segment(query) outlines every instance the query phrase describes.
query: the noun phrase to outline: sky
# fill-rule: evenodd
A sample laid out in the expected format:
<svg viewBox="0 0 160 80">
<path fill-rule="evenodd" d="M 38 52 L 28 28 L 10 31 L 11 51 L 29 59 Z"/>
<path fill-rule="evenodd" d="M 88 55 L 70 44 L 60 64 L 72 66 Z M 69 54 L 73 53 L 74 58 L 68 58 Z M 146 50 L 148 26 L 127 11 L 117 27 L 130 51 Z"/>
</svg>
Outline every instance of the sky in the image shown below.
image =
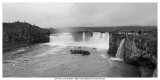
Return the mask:
<svg viewBox="0 0 160 80">
<path fill-rule="evenodd" d="M 144 26 L 148 25 L 153 26 L 157 26 L 157 3 L 106 3 L 108 2 L 100 3 L 101 2 L 93 3 L 70 3 L 58 3 L 54 2 L 50 3 L 35 3 L 31 2 L 25 3 L 20 3 L 16 2 L 12 3 L 8 3 L 3 3 L 3 22 L 13 22 L 18 21 L 31 23 L 43 28 L 49 28 L 54 27 L 52 28 L 67 27 L 83 27 L 81 26 L 87 27 L 112 26 L 121 26 L 136 25 L 140 25 Z"/>
</svg>

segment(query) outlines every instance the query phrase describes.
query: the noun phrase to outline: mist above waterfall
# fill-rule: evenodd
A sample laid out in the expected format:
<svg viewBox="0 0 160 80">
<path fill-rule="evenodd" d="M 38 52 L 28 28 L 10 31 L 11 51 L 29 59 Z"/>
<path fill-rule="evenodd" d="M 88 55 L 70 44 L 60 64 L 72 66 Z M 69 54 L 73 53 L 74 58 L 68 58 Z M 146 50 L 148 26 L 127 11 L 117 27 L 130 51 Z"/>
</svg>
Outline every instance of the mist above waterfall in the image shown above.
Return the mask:
<svg viewBox="0 0 160 80">
<path fill-rule="evenodd" d="M 92 32 L 92 34 L 90 33 L 86 33 L 82 32 L 84 33 L 76 35 L 75 34 L 69 33 L 64 33 L 54 34 L 50 35 L 50 43 L 48 43 L 49 45 L 54 46 L 73 46 L 88 47 L 100 49 L 109 49 L 109 36 L 108 32 L 103 33 L 99 32 Z"/>
</svg>

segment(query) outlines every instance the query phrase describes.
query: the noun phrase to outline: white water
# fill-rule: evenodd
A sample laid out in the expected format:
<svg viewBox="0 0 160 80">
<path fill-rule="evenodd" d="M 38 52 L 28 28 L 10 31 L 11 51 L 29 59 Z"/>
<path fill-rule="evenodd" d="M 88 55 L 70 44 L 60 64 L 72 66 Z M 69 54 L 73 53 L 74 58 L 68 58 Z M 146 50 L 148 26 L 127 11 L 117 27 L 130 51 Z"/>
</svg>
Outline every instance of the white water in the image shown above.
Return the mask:
<svg viewBox="0 0 160 80">
<path fill-rule="evenodd" d="M 85 42 L 85 32 L 83 32 L 83 42 Z"/>
<path fill-rule="evenodd" d="M 117 51 L 116 56 L 116 58 L 123 59 L 123 52 L 124 54 L 123 50 L 124 40 L 126 39 L 123 39 L 120 44 Z"/>
<path fill-rule="evenodd" d="M 74 42 L 72 35 L 69 33 L 63 33 L 59 34 L 52 34 L 50 37 L 50 41 L 49 45 L 56 46 L 66 46 L 72 43 L 73 42 Z"/>
<path fill-rule="evenodd" d="M 90 38 L 89 41 L 85 41 L 85 33 L 83 33 L 82 37 L 83 35 L 83 41 L 77 42 L 75 42 L 71 34 L 69 33 L 54 34 L 53 33 L 50 37 L 50 43 L 48 43 L 48 45 L 55 46 L 79 46 L 90 47 L 100 49 L 109 49 L 109 34 L 106 32 L 107 33 L 93 32 L 93 37 Z"/>
</svg>

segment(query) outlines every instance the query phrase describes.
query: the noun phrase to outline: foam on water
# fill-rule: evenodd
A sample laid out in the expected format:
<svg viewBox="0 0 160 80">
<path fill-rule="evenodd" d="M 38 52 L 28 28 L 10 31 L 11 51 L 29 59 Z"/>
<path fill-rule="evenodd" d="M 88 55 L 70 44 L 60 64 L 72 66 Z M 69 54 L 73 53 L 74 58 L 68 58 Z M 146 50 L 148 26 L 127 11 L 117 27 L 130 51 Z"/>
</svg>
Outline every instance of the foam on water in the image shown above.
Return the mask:
<svg viewBox="0 0 160 80">
<path fill-rule="evenodd" d="M 109 60 L 121 61 L 123 61 L 123 59 L 117 58 L 109 58 Z"/>
<path fill-rule="evenodd" d="M 40 53 L 35 57 L 42 57 L 47 55 L 50 54 L 52 55 L 57 54 L 58 51 L 60 51 L 66 47 L 60 46 L 56 46 L 58 47 L 53 47 L 55 48 L 51 49 L 44 53 Z M 62 55 L 64 53 L 63 51 Z M 60 54 L 60 53 L 59 52 L 59 54 Z"/>
</svg>

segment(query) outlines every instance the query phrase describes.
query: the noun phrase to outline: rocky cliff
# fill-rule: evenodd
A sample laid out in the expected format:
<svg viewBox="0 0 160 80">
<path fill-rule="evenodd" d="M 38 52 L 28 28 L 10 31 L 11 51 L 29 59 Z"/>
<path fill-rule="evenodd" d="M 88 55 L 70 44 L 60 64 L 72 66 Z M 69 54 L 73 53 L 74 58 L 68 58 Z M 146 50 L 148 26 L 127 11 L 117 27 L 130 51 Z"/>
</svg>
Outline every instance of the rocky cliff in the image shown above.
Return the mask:
<svg viewBox="0 0 160 80">
<path fill-rule="evenodd" d="M 49 32 L 47 29 L 43 29 L 37 26 L 29 24 L 30 23 L 22 22 L 16 22 L 12 23 L 3 23 L 3 51 L 5 51 L 15 48 L 21 47 L 21 46 L 30 44 L 39 43 L 47 42 L 49 41 L 49 37 L 50 33 Z"/>
<path fill-rule="evenodd" d="M 109 32 L 109 47 L 108 54 L 113 57 L 115 57 L 116 54 L 120 43 L 121 41 L 121 40 L 125 38 L 125 35 L 121 34 L 117 34 L 116 32 Z"/>
<path fill-rule="evenodd" d="M 153 35 L 142 35 L 138 36 L 127 36 L 124 44 L 124 61 L 127 63 L 132 64 L 138 66 L 140 72 L 142 77 L 148 77 L 153 76 L 154 70 L 156 69 L 157 65 L 157 37 Z"/>
<path fill-rule="evenodd" d="M 108 53 L 109 55 L 110 53 L 110 55 L 115 57 L 115 55 L 116 53 L 121 40 L 123 39 L 121 38 L 125 38 L 124 45 L 123 44 L 124 51 L 123 56 L 124 62 L 137 66 L 140 73 L 142 77 L 149 77 L 153 76 L 156 77 L 157 75 L 157 32 L 155 29 L 154 31 L 150 31 L 146 34 L 138 35 L 122 35 L 120 34 L 110 33 L 110 39 L 109 43 L 110 47 Z"/>
</svg>

